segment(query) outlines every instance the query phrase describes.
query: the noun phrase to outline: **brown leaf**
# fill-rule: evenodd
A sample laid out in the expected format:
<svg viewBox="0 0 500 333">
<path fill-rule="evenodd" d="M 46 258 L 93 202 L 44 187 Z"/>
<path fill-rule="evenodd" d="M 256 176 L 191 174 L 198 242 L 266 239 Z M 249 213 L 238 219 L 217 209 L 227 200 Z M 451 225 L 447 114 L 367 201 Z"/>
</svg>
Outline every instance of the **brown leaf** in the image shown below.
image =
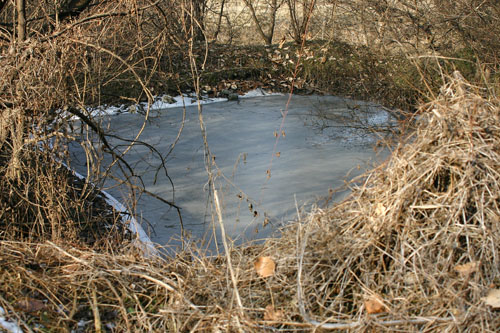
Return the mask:
<svg viewBox="0 0 500 333">
<path fill-rule="evenodd" d="M 82 269 L 82 265 L 79 263 L 71 263 L 73 264 L 68 264 L 61 267 L 61 270 L 66 274 L 72 274 Z"/>
<path fill-rule="evenodd" d="M 486 304 L 496 309 L 500 308 L 500 289 L 490 289 L 487 294 L 486 297 L 481 298 Z"/>
<path fill-rule="evenodd" d="M 377 215 L 382 217 L 386 215 L 386 208 L 382 203 L 378 203 L 376 208 L 375 212 Z"/>
<path fill-rule="evenodd" d="M 268 277 L 274 275 L 276 265 L 272 258 L 267 256 L 265 257 L 258 257 L 254 264 L 255 269 L 259 276 L 264 277 Z"/>
<path fill-rule="evenodd" d="M 263 319 L 267 321 L 280 321 L 284 319 L 284 314 L 282 310 L 275 310 L 272 304 L 270 304 L 266 306 Z"/>
<path fill-rule="evenodd" d="M 373 294 L 366 299 L 364 303 L 367 313 L 370 314 L 382 313 L 387 311 L 382 299 L 379 295 L 375 294 Z"/>
<path fill-rule="evenodd" d="M 280 42 L 279 41 L 279 45 L 278 48 L 281 49 L 282 49 L 284 44 L 286 41 L 285 35 Z"/>
<path fill-rule="evenodd" d="M 465 276 L 469 276 L 472 273 L 477 271 L 479 267 L 480 263 L 479 261 L 473 261 L 475 262 L 471 262 L 464 264 L 460 265 L 456 265 L 454 268 L 455 271 L 461 275 L 467 277 Z"/>
<path fill-rule="evenodd" d="M 23 311 L 28 313 L 33 312 L 39 311 L 44 309 L 48 306 L 41 300 L 35 299 L 34 298 L 26 297 L 26 298 L 17 302 L 17 306 Z"/>
</svg>

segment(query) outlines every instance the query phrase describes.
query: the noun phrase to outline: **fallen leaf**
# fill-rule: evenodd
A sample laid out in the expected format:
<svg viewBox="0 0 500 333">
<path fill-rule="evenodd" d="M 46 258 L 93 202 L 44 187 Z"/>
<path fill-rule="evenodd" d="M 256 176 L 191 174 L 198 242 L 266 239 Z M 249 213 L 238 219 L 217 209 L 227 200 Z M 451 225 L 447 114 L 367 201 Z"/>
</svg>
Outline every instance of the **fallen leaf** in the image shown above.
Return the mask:
<svg viewBox="0 0 500 333">
<path fill-rule="evenodd" d="M 266 256 L 266 257 L 258 257 L 254 264 L 255 269 L 259 276 L 264 277 L 268 277 L 274 275 L 276 265 L 274 261 L 273 261 L 271 257 Z"/>
<path fill-rule="evenodd" d="M 82 269 L 82 268 L 80 263 L 71 263 L 73 264 L 68 264 L 61 267 L 61 270 L 66 274 L 72 274 Z"/>
<path fill-rule="evenodd" d="M 17 306 L 23 311 L 28 313 L 33 312 L 39 311 L 44 309 L 48 306 L 41 300 L 35 299 L 34 298 L 26 297 L 26 298 L 17 302 Z"/>
<path fill-rule="evenodd" d="M 490 289 L 487 294 L 486 297 L 481 298 L 481 300 L 485 302 L 488 305 L 496 309 L 500 308 L 500 289 Z"/>
<path fill-rule="evenodd" d="M 282 49 L 284 44 L 286 41 L 285 35 L 280 42 L 278 48 L 281 49 Z"/>
<path fill-rule="evenodd" d="M 386 212 L 386 208 L 385 207 L 382 203 L 378 203 L 375 212 L 378 216 L 385 216 Z"/>
<path fill-rule="evenodd" d="M 463 276 L 468 276 L 472 273 L 477 271 L 479 267 L 480 263 L 479 261 L 473 261 L 475 262 L 471 262 L 464 264 L 460 265 L 456 265 L 454 268 L 454 270 L 458 273 Z"/>
<path fill-rule="evenodd" d="M 267 321 L 280 321 L 284 319 L 284 315 L 282 310 L 275 310 L 272 304 L 268 304 L 270 305 L 266 306 L 263 319 Z"/>
<path fill-rule="evenodd" d="M 403 280 L 405 284 L 412 285 L 418 283 L 419 280 L 418 279 L 414 272 L 408 272 L 403 276 Z"/>
<path fill-rule="evenodd" d="M 364 303 L 367 313 L 370 314 L 382 313 L 387 311 L 382 299 L 379 295 L 375 294 L 373 294 L 366 299 Z"/>
</svg>

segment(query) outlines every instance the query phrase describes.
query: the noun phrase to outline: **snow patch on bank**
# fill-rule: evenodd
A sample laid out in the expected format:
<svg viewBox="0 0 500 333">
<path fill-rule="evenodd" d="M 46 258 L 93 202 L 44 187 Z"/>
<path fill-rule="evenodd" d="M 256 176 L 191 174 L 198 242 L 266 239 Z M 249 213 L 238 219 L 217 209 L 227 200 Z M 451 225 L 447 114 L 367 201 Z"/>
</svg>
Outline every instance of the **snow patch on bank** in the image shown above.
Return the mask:
<svg viewBox="0 0 500 333">
<path fill-rule="evenodd" d="M 255 97 L 272 96 L 280 96 L 284 94 L 280 93 L 270 93 L 261 88 L 257 88 L 255 89 L 250 91 L 239 97 L 242 98 L 251 98 Z"/>
<path fill-rule="evenodd" d="M 187 107 L 197 105 L 198 99 L 194 96 L 187 94 L 173 97 L 168 95 L 156 96 L 154 101 L 150 106 L 150 111 L 180 107 Z M 87 108 L 88 116 L 95 117 L 110 116 L 118 114 L 142 112 L 146 111 L 148 107 L 148 103 L 139 103 L 141 104 L 129 105 L 124 104 L 117 106 L 102 105 L 94 108 Z M 198 101 L 201 105 L 227 101 L 227 98 L 211 98 L 204 96 Z M 75 115 L 73 119 L 79 119 Z"/>
<path fill-rule="evenodd" d="M 160 110 L 169 108 L 188 107 L 195 105 L 198 105 L 198 99 L 195 94 L 185 94 L 173 97 L 169 95 L 155 96 L 154 101 L 150 106 L 150 111 Z M 146 103 L 139 103 L 141 104 L 129 105 L 124 104 L 117 106 L 102 105 L 94 108 L 87 108 L 88 116 L 93 117 L 111 116 L 116 114 L 142 112 L 147 111 L 148 104 Z M 282 95 L 281 93 L 270 93 L 261 88 L 256 88 L 238 97 L 241 98 L 247 98 Z M 228 99 L 219 97 L 213 98 L 206 96 L 202 96 L 199 100 L 200 105 L 216 103 L 228 101 Z M 79 118 L 73 115 L 72 119 L 77 119 Z"/>
<path fill-rule="evenodd" d="M 101 192 L 105 197 L 106 203 L 113 207 L 117 212 L 121 213 L 122 220 L 121 222 L 128 227 L 129 230 L 138 237 L 134 240 L 134 245 L 143 250 L 145 256 L 157 255 L 158 251 L 155 247 L 153 242 L 152 242 L 147 234 L 139 223 L 128 211 L 126 207 L 115 198 L 107 192 L 102 190 Z M 85 179 L 85 177 L 77 172 L 70 169 L 74 174 L 77 177 L 81 179 Z"/>
<path fill-rule="evenodd" d="M 187 107 L 197 105 L 198 99 L 194 96 L 187 95 L 171 97 L 167 95 L 164 95 L 159 98 L 156 98 L 154 103 L 151 106 L 151 110 L 157 110 L 170 108 L 181 107 Z M 211 98 L 203 96 L 199 101 L 201 105 L 227 101 L 227 98 Z M 141 105 L 145 108 L 148 106 L 145 102 Z"/>
<path fill-rule="evenodd" d="M 159 254 L 154 245 L 142 227 L 138 222 L 128 211 L 125 206 L 121 203 L 115 198 L 105 191 L 100 191 L 105 195 L 105 199 L 108 204 L 112 206 L 115 210 L 121 213 L 122 217 L 122 222 L 128 226 L 129 230 L 133 233 L 137 235 L 137 240 L 135 245 L 141 248 L 146 256 L 155 255 Z"/>
<path fill-rule="evenodd" d="M 21 333 L 23 332 L 17 323 L 10 321 L 5 319 L 5 311 L 0 305 L 0 327 L 7 331 L 7 332 L 14 333 Z"/>
</svg>

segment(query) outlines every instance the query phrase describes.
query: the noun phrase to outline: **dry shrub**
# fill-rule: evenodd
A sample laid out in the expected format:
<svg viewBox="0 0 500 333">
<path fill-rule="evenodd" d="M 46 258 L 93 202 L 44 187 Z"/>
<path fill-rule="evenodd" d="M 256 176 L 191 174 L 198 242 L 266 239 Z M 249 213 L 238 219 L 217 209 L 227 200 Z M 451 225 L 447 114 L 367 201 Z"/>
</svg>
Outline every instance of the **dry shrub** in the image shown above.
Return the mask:
<svg viewBox="0 0 500 333">
<path fill-rule="evenodd" d="M 130 233 L 121 221 L 122 216 L 107 204 L 102 194 L 94 186 L 75 176 L 63 165 L 55 161 L 49 150 L 42 151 L 36 149 L 23 151 L 18 177 L 14 179 L 9 179 L 6 174 L 8 167 L 0 165 L 0 238 L 5 240 L 32 241 L 38 242 L 46 240 L 61 241 L 72 244 L 83 243 L 89 245 L 102 246 L 106 247 L 111 243 L 131 238 Z M 2 154 L 0 158 L 5 159 L 6 155 Z"/>
<path fill-rule="evenodd" d="M 93 248 L 61 242 L 30 243 L 26 242 L 0 241 L 0 277 L 2 281 L 0 288 L 0 304 L 8 313 L 7 319 L 16 322 L 21 326 L 54 332 L 88 332 L 101 331 L 124 332 L 143 332 L 212 331 L 218 328 L 224 332 L 236 327 L 252 328 L 254 324 L 247 319 L 237 317 L 233 304 L 232 291 L 229 284 L 224 260 L 205 257 L 195 252 L 184 251 L 176 258 L 147 257 L 135 246 L 117 246 L 107 252 L 98 252 Z M 263 282 L 254 275 L 244 275 L 244 283 L 260 280 L 257 286 L 262 287 Z M 247 256 L 248 261 L 255 256 Z"/>
<path fill-rule="evenodd" d="M 164 304 L 173 304 L 177 298 L 183 299 L 170 288 L 169 275 L 163 270 L 161 275 L 155 273 L 155 269 L 161 261 L 150 260 L 145 262 L 136 247 L 124 247 L 109 253 L 99 253 L 88 247 L 74 247 L 68 244 L 15 242 L 1 241 L 0 246 L 2 255 L 0 259 L 1 266 L 2 290 L 0 297 L 0 306 L 11 311 L 11 319 L 18 322 L 21 326 L 56 332 L 68 332 L 72 330 L 79 332 L 108 330 L 125 331 L 148 331 L 152 320 L 162 324 L 170 318 L 162 318 L 157 309 Z M 151 314 L 151 309 L 155 310 L 156 314 Z"/>
<path fill-rule="evenodd" d="M 64 2 L 69 6 L 86 6 L 84 11 L 68 11 L 56 5 L 62 5 L 62 1 L 25 1 L 27 18 L 26 39 L 14 34 L 15 18 L 12 14 L 18 2 L 0 2 L 0 23 L 2 27 L 0 45 L 0 238 L 14 240 L 55 240 L 59 238 L 74 241 L 81 237 L 93 244 L 99 231 L 93 232 L 100 221 L 107 221 L 106 226 L 114 228 L 117 217 L 98 195 L 90 184 L 75 184 L 76 179 L 71 177 L 59 161 L 69 164 L 68 143 L 82 141 L 73 128 L 82 124 L 98 135 L 104 150 L 128 170 L 124 180 L 133 172 L 122 156 L 115 152 L 116 148 L 107 145 L 107 133 L 100 126 L 100 117 L 94 117 L 87 107 L 111 100 L 124 99 L 129 102 L 152 98 L 150 90 L 153 73 L 158 73 L 158 64 L 163 56 L 167 38 L 177 32 L 179 25 L 166 26 L 170 12 L 164 13 L 161 22 L 150 23 L 150 18 L 160 11 L 156 3 L 148 0 L 128 0 L 124 1 L 76 2 Z M 104 176 L 98 171 L 102 153 L 88 147 L 89 171 L 87 177 L 96 184 L 102 184 Z M 80 118 L 80 123 L 73 119 Z"/>
<path fill-rule="evenodd" d="M 480 299 L 487 291 L 500 285 L 499 265 L 500 223 L 500 126 L 500 108 L 498 99 L 482 97 L 478 88 L 468 85 L 456 71 L 436 100 L 421 107 L 416 131 L 396 149 L 386 164 L 365 175 L 366 181 L 355 189 L 348 199 L 331 210 L 312 213 L 306 222 L 297 225 L 285 232 L 283 239 L 269 241 L 269 248 L 280 248 L 279 257 L 299 258 L 299 303 L 304 302 L 304 315 L 316 318 L 316 323 L 329 322 L 326 326 L 363 330 L 370 326 L 382 328 L 397 326 L 405 331 L 422 330 L 496 331 L 500 326 L 500 317 Z M 383 315 L 366 315 L 369 300 L 375 299 L 383 303 Z M 284 247 L 286 239 L 298 245 Z M 292 259 L 282 270 L 294 263 Z"/>
</svg>

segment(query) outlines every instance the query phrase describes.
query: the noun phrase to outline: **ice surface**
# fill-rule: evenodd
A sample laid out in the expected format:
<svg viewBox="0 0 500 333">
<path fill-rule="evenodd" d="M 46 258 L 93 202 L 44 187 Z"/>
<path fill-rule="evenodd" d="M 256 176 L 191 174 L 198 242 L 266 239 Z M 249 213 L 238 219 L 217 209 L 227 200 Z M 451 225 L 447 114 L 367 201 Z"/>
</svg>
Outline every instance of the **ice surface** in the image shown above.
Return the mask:
<svg viewBox="0 0 500 333">
<path fill-rule="evenodd" d="M 376 139 L 359 129 L 328 118 L 326 125 L 318 116 L 318 107 L 325 114 L 333 114 L 352 117 L 351 113 L 360 113 L 353 118 L 361 118 L 368 124 L 383 125 L 388 118 L 386 112 L 376 106 L 361 102 L 355 102 L 332 96 L 292 96 L 289 111 L 285 111 L 288 95 L 248 97 L 235 101 L 208 104 L 202 105 L 202 112 L 207 131 L 207 140 L 214 159 L 212 167 L 215 180 L 214 185 L 218 190 L 222 205 L 226 233 L 237 242 L 267 237 L 281 223 L 296 218 L 295 199 L 300 207 L 309 205 L 328 195 L 329 189 L 341 186 L 345 180 L 361 172 L 366 163 L 376 157 L 372 147 Z M 159 161 L 146 146 L 135 145 L 126 157 L 149 191 L 175 202 L 181 209 L 185 231 L 192 235 L 193 240 L 211 238 L 215 233 L 220 241 L 217 224 L 213 222 L 214 212 L 212 207 L 204 156 L 204 149 L 199 124 L 197 106 L 186 107 L 186 119 L 180 139 L 166 161 L 168 175 L 174 183 L 172 187 L 164 171 L 157 172 Z M 137 203 L 137 215 L 153 241 L 165 245 L 172 236 L 179 236 L 181 228 L 176 211 L 155 199 L 142 194 Z M 152 145 L 164 155 L 170 150 L 180 128 L 183 116 L 183 108 L 160 109 L 150 120 L 140 139 Z M 126 113 L 111 117 L 112 121 L 105 123 L 113 134 L 130 139 L 134 138 L 142 124 L 142 115 Z M 86 170 L 84 153 L 75 148 L 72 166 Z M 114 187 L 108 192 L 123 202 L 127 196 L 125 187 Z M 346 108 L 346 103 L 355 104 L 355 108 Z M 345 190 L 333 199 L 338 199 L 345 195 Z M 218 244 L 207 241 L 212 249 Z M 124 144 L 110 138 L 113 144 Z M 258 90 L 249 95 L 259 94 Z M 268 169 L 271 175 L 268 179 Z"/>
</svg>

